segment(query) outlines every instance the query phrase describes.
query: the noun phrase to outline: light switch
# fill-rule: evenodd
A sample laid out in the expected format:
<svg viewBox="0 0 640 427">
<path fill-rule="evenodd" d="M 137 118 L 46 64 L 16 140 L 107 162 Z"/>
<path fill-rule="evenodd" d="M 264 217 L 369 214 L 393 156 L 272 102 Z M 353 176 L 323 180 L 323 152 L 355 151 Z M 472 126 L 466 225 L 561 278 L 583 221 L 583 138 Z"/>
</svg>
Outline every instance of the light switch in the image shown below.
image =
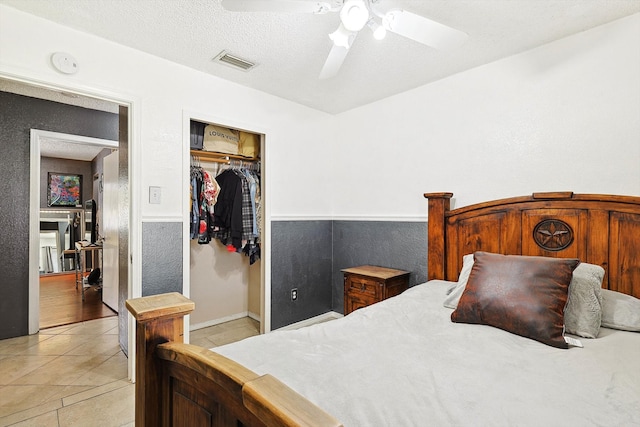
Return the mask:
<svg viewBox="0 0 640 427">
<path fill-rule="evenodd" d="M 149 189 L 149 203 L 152 204 L 160 204 L 161 202 L 161 187 L 155 186 L 150 186 Z"/>
</svg>

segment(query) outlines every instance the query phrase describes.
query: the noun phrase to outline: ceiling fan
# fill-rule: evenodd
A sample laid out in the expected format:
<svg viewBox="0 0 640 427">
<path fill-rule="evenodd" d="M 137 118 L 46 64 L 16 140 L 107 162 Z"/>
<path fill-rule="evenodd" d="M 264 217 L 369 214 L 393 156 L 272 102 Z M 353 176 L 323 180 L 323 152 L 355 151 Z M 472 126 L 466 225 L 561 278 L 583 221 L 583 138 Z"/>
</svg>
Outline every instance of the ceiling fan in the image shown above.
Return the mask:
<svg viewBox="0 0 640 427">
<path fill-rule="evenodd" d="M 372 31 L 373 37 L 379 40 L 384 39 L 387 30 L 426 45 L 441 50 L 454 48 L 462 44 L 467 39 L 467 34 L 463 32 L 402 9 L 390 7 L 383 7 L 385 0 L 328 0 L 322 1 L 300 0 L 222 0 L 221 4 L 226 10 L 238 12 L 278 12 L 323 14 L 331 12 L 339 12 L 340 18 L 339 27 L 328 36 L 333 42 L 333 46 L 320 73 L 320 79 L 325 79 L 333 77 L 337 74 L 345 59 L 359 31 L 366 26 Z"/>
</svg>

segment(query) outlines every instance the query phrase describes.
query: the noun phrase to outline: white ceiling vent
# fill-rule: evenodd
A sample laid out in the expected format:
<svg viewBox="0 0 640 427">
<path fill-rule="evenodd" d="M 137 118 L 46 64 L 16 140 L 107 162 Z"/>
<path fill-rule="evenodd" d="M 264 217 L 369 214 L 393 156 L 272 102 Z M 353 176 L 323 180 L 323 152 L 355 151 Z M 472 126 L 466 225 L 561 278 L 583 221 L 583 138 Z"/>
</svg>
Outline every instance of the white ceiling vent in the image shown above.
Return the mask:
<svg viewBox="0 0 640 427">
<path fill-rule="evenodd" d="M 246 60 L 235 55 L 231 54 L 226 51 L 222 51 L 221 53 L 216 56 L 213 60 L 214 62 L 218 62 L 244 71 L 248 71 L 258 65 L 253 62 Z"/>
</svg>

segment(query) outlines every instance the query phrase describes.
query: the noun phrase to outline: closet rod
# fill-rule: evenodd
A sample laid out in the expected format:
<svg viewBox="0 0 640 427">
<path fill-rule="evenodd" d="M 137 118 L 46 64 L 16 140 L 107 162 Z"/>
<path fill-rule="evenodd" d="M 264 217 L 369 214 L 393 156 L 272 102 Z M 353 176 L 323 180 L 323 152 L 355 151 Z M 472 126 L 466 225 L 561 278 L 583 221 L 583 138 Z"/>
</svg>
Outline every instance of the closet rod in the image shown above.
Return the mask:
<svg viewBox="0 0 640 427">
<path fill-rule="evenodd" d="M 229 154 L 221 153 L 199 150 L 190 150 L 190 154 L 199 158 L 206 161 L 211 161 L 222 160 L 226 162 L 233 159 L 251 162 L 260 160 L 257 158 L 250 158 L 238 155 Z"/>
<path fill-rule="evenodd" d="M 224 164 L 228 164 L 227 165 L 231 163 L 231 160 L 222 158 L 200 158 L 200 156 L 194 155 L 192 155 L 192 164 L 194 160 L 198 165 L 201 161 L 202 161 L 218 163 Z"/>
</svg>

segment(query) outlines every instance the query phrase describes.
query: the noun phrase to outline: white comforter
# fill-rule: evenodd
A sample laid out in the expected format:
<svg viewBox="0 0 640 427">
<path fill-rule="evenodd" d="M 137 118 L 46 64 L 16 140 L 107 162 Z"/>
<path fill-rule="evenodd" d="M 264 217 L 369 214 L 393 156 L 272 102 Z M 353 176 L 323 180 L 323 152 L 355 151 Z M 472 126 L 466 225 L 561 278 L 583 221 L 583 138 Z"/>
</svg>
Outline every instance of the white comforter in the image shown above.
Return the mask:
<svg viewBox="0 0 640 427">
<path fill-rule="evenodd" d="M 640 333 L 602 329 L 597 339 L 582 339 L 585 348 L 558 349 L 487 326 L 451 323 L 451 310 L 442 306 L 448 282 L 431 281 L 411 288 L 399 296 L 357 311 L 344 318 L 294 331 L 275 332 L 229 345 L 211 349 L 239 362 L 260 375 L 270 373 L 349 426 L 588 426 L 640 426 Z"/>
</svg>

